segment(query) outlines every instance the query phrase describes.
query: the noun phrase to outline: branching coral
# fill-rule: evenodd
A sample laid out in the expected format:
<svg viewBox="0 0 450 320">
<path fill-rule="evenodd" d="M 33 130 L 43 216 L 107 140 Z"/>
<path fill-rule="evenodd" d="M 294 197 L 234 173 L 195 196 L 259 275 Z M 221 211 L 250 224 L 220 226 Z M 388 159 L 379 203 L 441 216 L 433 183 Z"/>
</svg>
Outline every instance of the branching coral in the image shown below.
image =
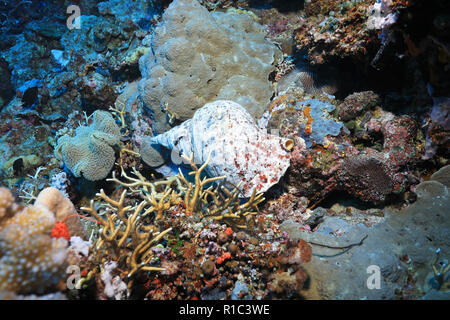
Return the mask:
<svg viewBox="0 0 450 320">
<path fill-rule="evenodd" d="M 182 184 L 178 176 L 170 177 L 164 180 L 150 182 L 140 173 L 134 168 L 132 170 L 136 178 L 129 176 L 121 166 L 121 176 L 128 181 L 122 181 L 117 178 L 114 171 L 113 173 L 113 177 L 106 180 L 118 183 L 128 188 L 135 193 L 139 193 L 146 203 L 147 204 L 151 204 L 151 207 L 146 210 L 143 215 L 145 216 L 150 213 L 156 212 L 156 220 L 161 219 L 164 211 L 170 209 L 173 205 L 177 205 L 181 203 L 181 198 L 180 194 L 183 194 L 185 189 Z"/>
<path fill-rule="evenodd" d="M 207 184 L 219 180 L 226 178 L 224 176 L 218 177 L 208 178 L 204 177 L 201 181 L 201 174 L 208 164 L 211 159 L 211 154 L 209 154 L 208 158 L 204 164 L 199 168 L 197 166 L 194 162 L 193 153 L 189 158 L 185 155 L 182 155 L 184 159 L 189 161 L 190 164 L 193 169 L 188 175 L 194 175 L 195 183 L 188 182 L 180 170 L 179 171 L 179 177 L 184 183 L 187 187 L 187 191 L 185 192 L 184 199 L 187 214 L 192 214 L 197 208 L 199 199 L 203 198 L 205 194 L 204 187 Z"/>
<path fill-rule="evenodd" d="M 209 183 L 224 179 L 224 176 L 211 178 L 203 178 L 201 181 L 201 173 L 208 164 L 210 160 L 210 155 L 205 163 L 199 168 L 195 164 L 193 158 L 192 153 L 189 158 L 183 154 L 183 158 L 188 161 L 193 169 L 189 174 L 195 176 L 195 184 L 189 183 L 180 170 L 179 175 L 180 179 L 187 185 L 187 190 L 185 194 L 184 202 L 186 206 L 186 214 L 190 214 L 197 211 L 201 217 L 204 214 L 198 209 L 199 200 L 205 204 L 213 204 L 206 207 L 206 212 L 205 216 L 211 217 L 215 220 L 220 220 L 239 228 L 246 228 L 243 220 L 248 216 L 258 214 L 258 205 L 265 200 L 262 193 L 257 193 L 256 187 L 253 191 L 248 201 L 241 204 L 239 198 L 241 194 L 240 185 L 236 186 L 230 191 L 222 184 L 217 185 L 214 189 L 211 185 L 208 189 L 203 189 Z"/>
<path fill-rule="evenodd" d="M 210 189 L 205 190 L 205 194 L 202 200 L 207 203 L 210 196 L 213 200 L 213 205 L 207 209 L 207 216 L 211 216 L 215 220 L 223 220 L 226 224 L 231 224 L 239 228 L 246 228 L 245 224 L 238 224 L 233 222 L 240 222 L 248 216 L 257 214 L 259 212 L 258 205 L 266 199 L 262 197 L 262 193 L 256 195 L 256 188 L 247 202 L 240 204 L 238 197 L 240 193 L 239 186 L 237 186 L 231 191 L 219 184 L 212 192 Z"/>
<path fill-rule="evenodd" d="M 151 182 L 149 181 L 133 167 L 133 173 L 136 177 L 129 176 L 122 167 L 121 170 L 121 176 L 127 180 L 122 181 L 116 177 L 114 171 L 112 178 L 106 180 L 118 183 L 131 190 L 131 192 L 139 194 L 149 208 L 145 210 L 144 216 L 152 212 L 156 212 L 155 220 L 160 220 L 163 216 L 164 211 L 167 211 L 176 205 L 183 203 L 185 211 L 185 215 L 191 215 L 195 212 L 200 217 L 211 217 L 215 220 L 221 220 L 240 228 L 245 228 L 245 225 L 233 223 L 232 221 L 241 221 L 248 216 L 258 213 L 258 205 L 265 200 L 262 193 L 257 193 L 255 188 L 248 201 L 241 204 L 239 196 L 243 195 L 239 185 L 233 187 L 231 191 L 220 184 L 214 188 L 210 184 L 217 181 L 225 179 L 225 176 L 215 177 L 210 178 L 206 177 L 202 177 L 203 172 L 211 159 L 210 155 L 204 163 L 199 167 L 195 164 L 193 154 L 189 157 L 183 154 L 182 157 L 186 163 L 189 163 L 193 170 L 187 175 L 194 176 L 193 182 L 189 181 L 179 169 L 179 174 L 162 180 Z M 201 204 L 205 204 L 205 209 L 204 211 Z M 211 202 L 211 206 L 206 206 Z"/>
<path fill-rule="evenodd" d="M 431 262 L 431 266 L 434 274 L 434 277 L 438 285 L 438 289 L 444 291 L 450 291 L 450 283 L 448 275 L 447 277 L 449 270 L 450 272 L 450 264 L 444 262 L 441 266 L 437 263 L 439 259 L 440 253 L 440 249 L 437 249 L 434 257 Z"/>
<path fill-rule="evenodd" d="M 161 232 L 156 231 L 156 227 L 149 225 L 145 225 L 142 220 L 140 214 L 146 202 L 142 201 L 136 207 L 125 206 L 125 199 L 127 191 L 123 191 L 118 202 L 108 197 L 102 189 L 97 195 L 108 204 L 108 209 L 104 212 L 106 216 L 105 218 L 100 215 L 95 208 L 93 199 L 88 207 L 82 207 L 81 210 L 88 212 L 95 217 L 102 226 L 100 232 L 101 238 L 97 244 L 97 248 L 106 246 L 111 249 L 117 258 L 126 257 L 125 262 L 128 272 L 128 277 L 130 277 L 138 271 L 160 271 L 164 268 L 149 266 L 148 265 L 153 256 L 152 245 L 158 241 L 166 234 L 171 231 L 171 227 Z M 126 213 L 133 212 L 130 214 Z"/>
<path fill-rule="evenodd" d="M 178 205 L 181 201 L 176 192 L 170 188 L 169 188 L 158 200 L 156 196 L 152 195 L 153 196 L 146 196 L 147 202 L 153 205 L 147 210 L 146 210 L 145 214 L 149 213 L 156 212 L 155 220 L 160 220 L 163 216 L 163 212 L 169 209 L 174 205 Z"/>
<path fill-rule="evenodd" d="M 134 168 L 132 168 L 132 175 L 126 173 L 121 165 L 121 177 L 124 181 L 117 178 L 115 171 L 108 181 L 115 182 L 124 187 L 119 199 L 115 200 L 107 195 L 102 189 L 96 196 L 102 200 L 99 205 L 92 200 L 89 207 L 82 207 L 81 210 L 90 213 L 101 226 L 99 233 L 99 237 L 95 246 L 98 251 L 95 255 L 98 263 L 103 263 L 107 260 L 117 262 L 118 270 L 129 279 L 127 288 L 131 288 L 136 274 L 142 271 L 165 271 L 164 264 L 157 266 L 152 264 L 159 259 L 155 252 L 155 248 L 159 240 L 172 231 L 173 226 L 167 224 L 174 220 L 165 219 L 169 212 L 178 213 L 182 210 L 186 219 L 206 219 L 219 220 L 238 228 L 246 228 L 245 221 L 247 217 L 258 213 L 258 204 L 263 201 L 262 194 L 257 194 L 256 188 L 248 202 L 241 204 L 239 198 L 241 192 L 238 185 L 231 192 L 222 185 L 215 187 L 206 185 L 225 178 L 221 177 L 210 178 L 202 176 L 203 171 L 211 158 L 199 167 L 194 163 L 193 156 L 188 157 L 183 155 L 184 160 L 189 162 L 193 170 L 188 174 L 193 177 L 193 183 L 180 171 L 178 175 L 157 181 L 150 181 Z M 154 218 L 149 214 L 154 213 Z"/>
<path fill-rule="evenodd" d="M 126 105 L 122 103 L 122 107 L 121 109 L 110 107 L 109 109 L 120 121 L 121 125 L 121 129 L 126 129 L 126 124 L 125 117 L 126 113 L 125 110 Z M 128 128 L 123 135 L 123 136 L 127 135 L 128 131 Z"/>
</svg>

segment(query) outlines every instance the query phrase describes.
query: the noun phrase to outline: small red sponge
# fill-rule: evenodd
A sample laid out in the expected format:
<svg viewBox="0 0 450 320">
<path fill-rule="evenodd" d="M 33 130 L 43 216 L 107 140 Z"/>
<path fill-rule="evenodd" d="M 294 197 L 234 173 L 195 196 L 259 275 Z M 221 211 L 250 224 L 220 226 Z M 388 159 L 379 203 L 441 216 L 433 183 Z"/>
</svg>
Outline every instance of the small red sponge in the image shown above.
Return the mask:
<svg viewBox="0 0 450 320">
<path fill-rule="evenodd" d="M 70 237 L 68 228 L 65 222 L 56 222 L 54 227 L 51 231 L 51 237 L 56 238 L 60 238 L 62 237 L 68 240 L 70 240 Z"/>
</svg>

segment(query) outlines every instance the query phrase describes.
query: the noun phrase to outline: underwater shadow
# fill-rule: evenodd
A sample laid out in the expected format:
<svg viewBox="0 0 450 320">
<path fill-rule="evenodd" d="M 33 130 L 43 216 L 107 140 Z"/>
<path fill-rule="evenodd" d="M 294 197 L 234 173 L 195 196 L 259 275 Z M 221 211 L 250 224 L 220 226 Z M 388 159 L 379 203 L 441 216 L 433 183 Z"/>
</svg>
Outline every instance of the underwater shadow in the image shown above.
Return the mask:
<svg viewBox="0 0 450 320">
<path fill-rule="evenodd" d="M 250 2 L 250 6 L 254 8 L 268 8 L 272 7 L 277 9 L 280 13 L 283 13 L 293 11 L 298 11 L 303 9 L 304 7 L 304 0 L 293 1 L 281 0 L 263 1 L 265 0 L 251 0 Z"/>
</svg>

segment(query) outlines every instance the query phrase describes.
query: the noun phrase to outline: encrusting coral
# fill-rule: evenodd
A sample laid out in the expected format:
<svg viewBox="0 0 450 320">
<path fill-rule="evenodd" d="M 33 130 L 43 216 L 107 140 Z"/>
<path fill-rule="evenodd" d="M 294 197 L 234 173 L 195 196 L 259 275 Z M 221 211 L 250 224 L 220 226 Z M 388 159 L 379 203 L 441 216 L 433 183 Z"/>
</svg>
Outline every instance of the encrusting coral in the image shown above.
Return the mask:
<svg viewBox="0 0 450 320">
<path fill-rule="evenodd" d="M 65 164 L 76 177 L 83 177 L 91 181 L 95 181 L 103 179 L 108 175 L 114 165 L 115 157 L 115 152 L 114 148 L 120 144 L 120 130 L 109 112 L 98 110 L 91 115 L 93 122 L 88 126 L 81 126 L 76 129 L 76 135 L 73 137 L 65 135 L 60 138 L 55 149 L 55 155 L 58 159 L 63 160 Z"/>
</svg>

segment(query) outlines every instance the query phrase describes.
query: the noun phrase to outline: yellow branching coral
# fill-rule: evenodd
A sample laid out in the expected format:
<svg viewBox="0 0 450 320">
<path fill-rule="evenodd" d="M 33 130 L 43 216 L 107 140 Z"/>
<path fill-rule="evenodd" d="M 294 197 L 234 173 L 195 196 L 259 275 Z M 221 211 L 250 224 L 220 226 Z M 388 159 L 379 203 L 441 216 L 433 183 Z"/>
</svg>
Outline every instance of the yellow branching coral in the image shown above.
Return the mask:
<svg viewBox="0 0 450 320">
<path fill-rule="evenodd" d="M 207 187 L 210 183 L 225 179 L 225 176 L 208 178 L 201 175 L 211 158 L 209 156 L 205 163 L 199 167 L 194 162 L 192 154 L 190 157 L 183 155 L 183 159 L 189 163 L 193 170 L 188 174 L 194 177 L 194 182 L 188 181 L 180 169 L 178 175 L 157 181 L 149 181 L 139 172 L 134 167 L 132 170 L 134 177 L 127 174 L 121 165 L 121 176 L 124 180 L 118 179 L 113 171 L 113 178 L 106 180 L 118 183 L 127 188 L 132 192 L 140 195 L 145 202 L 144 207 L 149 205 L 143 216 L 153 212 L 157 213 L 155 220 L 162 219 L 164 212 L 169 210 L 174 206 L 183 202 L 186 216 L 195 213 L 202 218 L 205 210 L 207 216 L 241 228 L 245 228 L 244 221 L 247 216 L 258 213 L 258 205 L 265 200 L 262 196 L 262 193 L 257 194 L 255 189 L 247 202 L 241 204 L 239 199 L 240 191 L 239 186 L 235 186 L 231 191 L 220 184 L 215 188 L 211 186 Z M 206 210 L 199 205 L 204 203 Z"/>
<path fill-rule="evenodd" d="M 181 199 L 174 190 L 170 188 L 165 191 L 162 197 L 158 200 L 156 195 L 150 195 L 152 196 L 145 195 L 147 203 L 151 204 L 150 208 L 146 210 L 145 215 L 149 213 L 156 212 L 155 220 L 160 220 L 163 216 L 163 212 L 169 209 L 173 206 L 181 203 Z"/>
<path fill-rule="evenodd" d="M 259 212 L 258 205 L 266 199 L 262 197 L 263 193 L 257 194 L 255 188 L 249 200 L 241 204 L 238 198 L 240 192 L 239 185 L 237 186 L 231 191 L 219 184 L 214 190 L 206 189 L 202 201 L 209 204 L 208 198 L 212 198 L 212 206 L 207 209 L 207 213 L 206 215 L 211 217 L 215 220 L 223 220 L 226 224 L 231 224 L 239 228 L 246 228 L 246 224 L 241 224 L 246 217 L 250 215 L 254 215 Z"/>
<path fill-rule="evenodd" d="M 431 266 L 434 274 L 434 278 L 438 285 L 438 289 L 445 292 L 449 292 L 450 290 L 450 282 L 448 279 L 447 275 L 450 270 L 450 264 L 446 263 L 439 265 L 438 261 L 440 256 L 440 249 L 437 249 L 434 257 L 431 262 Z"/>
<path fill-rule="evenodd" d="M 55 215 L 43 205 L 28 206 L 24 208 L 13 203 L 11 193 L 6 188 L 0 188 L 0 210 L 5 218 L 5 211 L 10 218 L 3 220 L 0 226 L 0 291 L 7 291 L 19 293 L 43 293 L 48 289 L 52 288 L 65 277 L 65 264 L 67 241 L 62 238 L 51 238 L 50 233 L 55 224 Z"/>
<path fill-rule="evenodd" d="M 125 116 L 126 114 L 125 109 L 126 105 L 122 103 L 122 107 L 120 110 L 117 108 L 109 107 L 109 109 L 114 115 L 118 117 L 121 123 L 121 127 L 122 129 L 126 129 L 126 125 Z"/>
<path fill-rule="evenodd" d="M 101 237 L 97 244 L 97 248 L 101 248 L 105 246 L 110 249 L 117 258 L 121 258 L 125 257 L 125 262 L 128 272 L 128 277 L 130 277 L 138 271 L 160 271 L 165 269 L 148 265 L 153 256 L 152 247 L 157 242 L 166 234 L 171 231 L 171 228 L 167 229 L 162 232 L 158 232 L 156 227 L 152 225 L 145 225 L 142 221 L 140 214 L 146 202 L 142 201 L 136 207 L 125 206 L 126 190 L 123 191 L 119 200 L 117 201 L 110 198 L 102 190 L 96 195 L 106 202 L 109 210 L 104 211 L 106 217 L 102 217 L 95 208 L 94 201 L 91 201 L 90 207 L 82 207 L 81 210 L 88 212 L 97 219 L 102 226 L 100 233 Z"/>
<path fill-rule="evenodd" d="M 134 168 L 132 168 L 133 173 L 136 177 L 132 177 L 126 174 L 126 173 L 122 166 L 121 171 L 121 176 L 129 181 L 122 181 L 117 178 L 114 171 L 111 178 L 106 180 L 116 182 L 131 190 L 139 193 L 140 192 L 150 193 L 157 196 L 158 198 L 162 196 L 169 187 L 176 183 L 177 189 L 181 191 L 183 187 L 177 176 L 170 177 L 166 179 L 152 182 L 148 181 L 144 176 Z M 164 192 L 159 192 L 156 190 L 161 188 L 161 185 L 165 187 Z"/>
<path fill-rule="evenodd" d="M 168 107 L 167 103 L 166 102 L 164 110 L 167 112 L 168 116 L 168 122 L 171 126 L 172 125 L 174 124 L 176 119 L 177 119 L 177 115 L 176 113 L 169 110 Z"/>
<path fill-rule="evenodd" d="M 211 159 L 211 155 L 210 153 L 205 163 L 199 168 L 196 165 L 193 160 L 193 153 L 189 158 L 185 155 L 182 155 L 183 158 L 188 161 L 193 169 L 193 171 L 189 172 L 189 175 L 194 175 L 195 183 L 193 184 L 186 179 L 182 172 L 179 168 L 179 177 L 184 183 L 187 187 L 187 191 L 185 192 L 184 199 L 187 214 L 192 214 L 198 207 L 198 201 L 203 197 L 205 193 L 204 188 L 206 184 L 219 180 L 225 179 L 225 176 L 206 178 L 201 179 L 201 174 L 208 164 Z"/>
<path fill-rule="evenodd" d="M 180 204 L 182 194 L 184 194 L 186 188 L 183 185 L 178 176 L 169 177 L 163 180 L 150 182 L 139 172 L 134 168 L 132 168 L 133 174 L 137 177 L 132 177 L 126 174 L 125 170 L 121 166 L 121 176 L 127 181 L 122 181 L 117 178 L 114 171 L 112 178 L 106 180 L 118 183 L 125 187 L 129 188 L 132 192 L 137 193 L 146 201 L 146 205 L 151 204 L 150 208 L 146 209 L 144 216 L 152 212 L 156 212 L 157 216 L 156 217 L 157 220 L 161 219 L 164 211 L 169 209 L 175 205 Z"/>
<path fill-rule="evenodd" d="M 186 216 L 196 213 L 195 218 L 203 218 L 206 212 L 206 218 L 223 221 L 228 224 L 244 229 L 246 218 L 258 212 L 258 204 L 264 200 L 261 194 L 256 194 L 256 188 L 248 201 L 241 204 L 239 197 L 240 193 L 239 186 L 230 191 L 221 185 L 215 188 L 207 184 L 226 178 L 224 177 L 202 178 L 202 173 L 211 157 L 200 167 L 195 164 L 192 156 L 184 157 L 190 164 L 193 170 L 188 174 L 193 177 L 194 182 L 189 181 L 180 170 L 178 175 L 155 181 L 150 181 L 133 167 L 131 174 L 125 172 L 122 165 L 119 179 L 113 171 L 113 176 L 106 181 L 115 182 L 125 187 L 118 200 L 111 198 L 102 190 L 96 195 L 101 201 L 96 203 L 92 199 L 89 207 L 82 207 L 81 210 L 90 213 L 101 226 L 95 248 L 103 253 L 97 256 L 100 262 L 112 259 L 118 263 L 119 271 L 130 278 L 140 271 L 164 271 L 162 267 L 151 265 L 155 257 L 152 249 L 158 242 L 162 238 L 170 232 L 172 228 L 160 228 L 166 221 L 156 224 L 159 220 L 163 220 L 165 212 L 183 210 Z M 134 279 L 130 279 L 127 286 L 131 288 Z M 155 212 L 154 218 L 148 215 Z"/>
</svg>

